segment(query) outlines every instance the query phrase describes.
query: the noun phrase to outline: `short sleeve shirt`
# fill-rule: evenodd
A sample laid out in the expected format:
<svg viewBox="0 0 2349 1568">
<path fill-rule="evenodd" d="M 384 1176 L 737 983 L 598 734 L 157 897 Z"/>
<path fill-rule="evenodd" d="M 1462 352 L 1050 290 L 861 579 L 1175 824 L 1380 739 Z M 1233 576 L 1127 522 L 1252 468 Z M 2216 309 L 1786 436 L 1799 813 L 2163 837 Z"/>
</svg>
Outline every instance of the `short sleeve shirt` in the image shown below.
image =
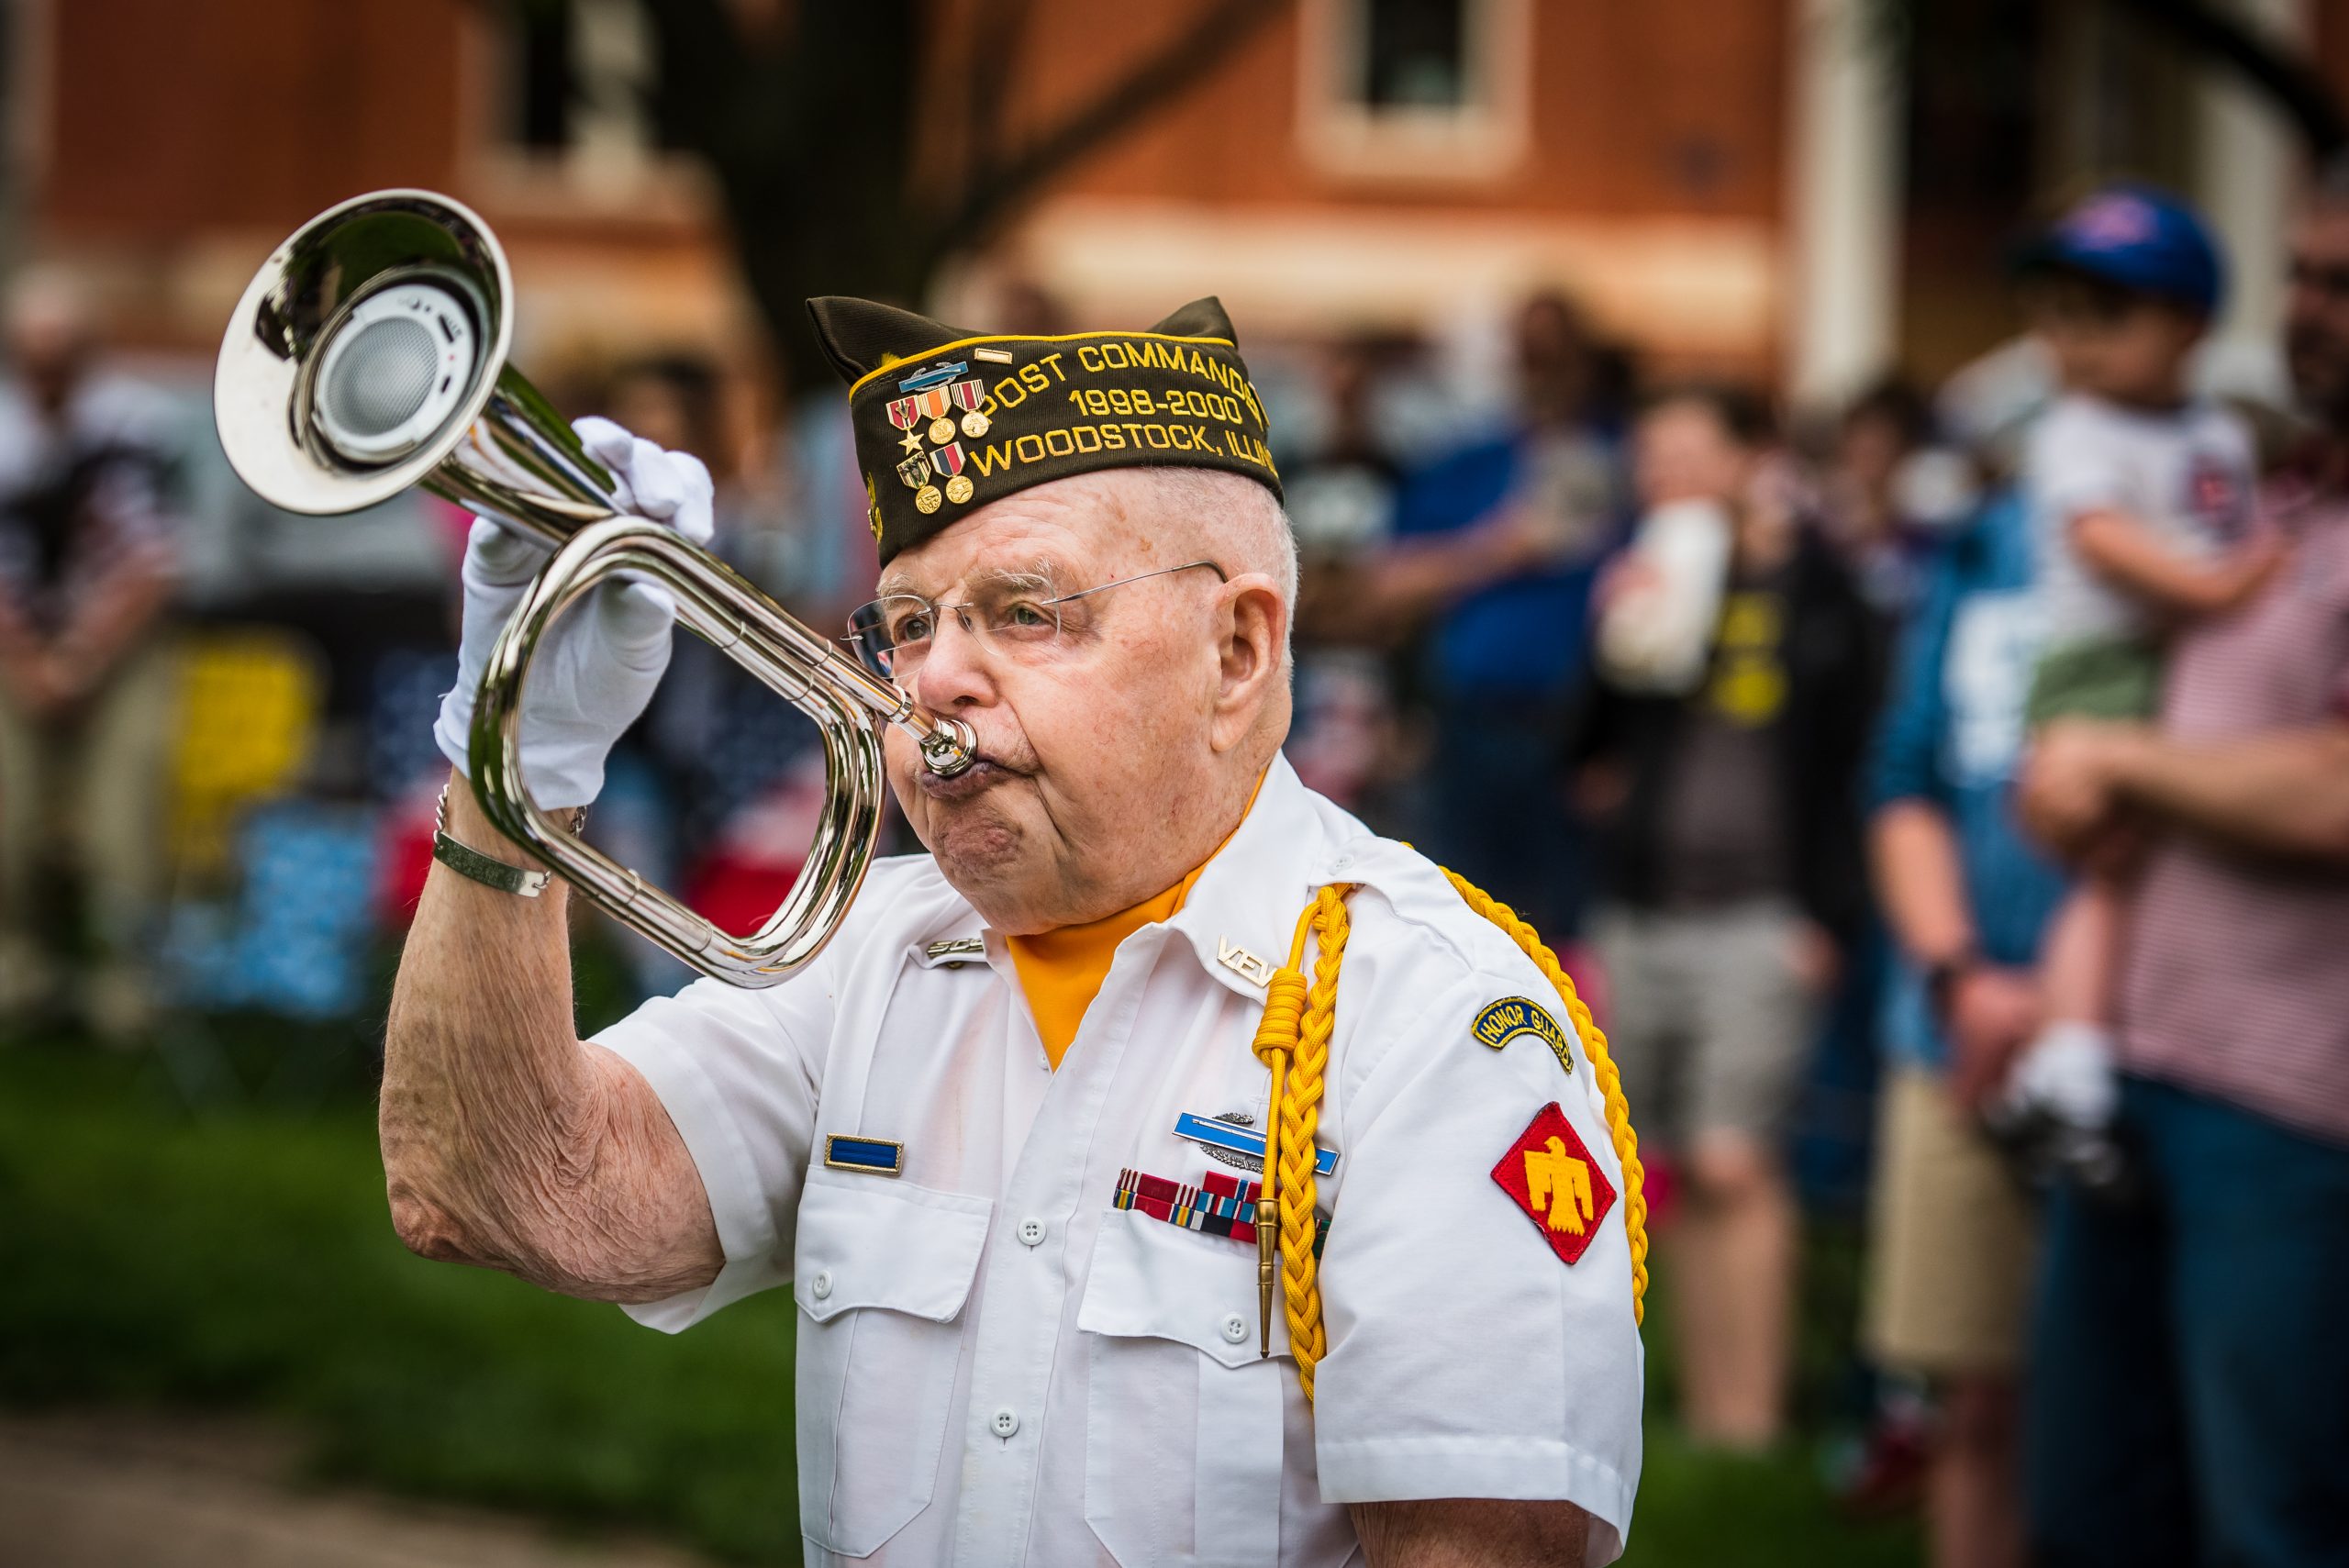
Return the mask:
<svg viewBox="0 0 2349 1568">
<path fill-rule="evenodd" d="M 2089 569 L 2070 546 L 2070 524 L 2082 514 L 2116 510 L 2136 520 L 2170 548 L 2192 559 L 2212 558 L 2243 538 L 2253 517 L 2254 452 L 2248 436 L 2237 417 L 2213 403 L 2196 401 L 2171 412 L 2132 410 L 2076 393 L 2059 398 L 2034 427 L 2028 440 L 2022 470 L 2039 554 L 2039 573 L 2051 648 L 2087 640 L 2148 636 L 2154 623 L 2138 601 Z"/>
<path fill-rule="evenodd" d="M 136 383 L 98 377 L 78 389 L 55 422 L 42 417 L 17 386 L 0 387 L 0 591 L 47 631 L 65 625 L 106 573 L 133 552 L 168 561 L 173 518 L 167 493 L 174 455 L 169 435 L 169 408 L 159 394 Z"/>
<path fill-rule="evenodd" d="M 2349 1147 L 2349 876 L 2337 868 L 2255 858 L 2180 832 L 2156 839 L 2132 892 L 2121 984 L 2121 1056 L 2127 1068 L 2217 1097 L 2333 1142 Z M 2188 630 L 2174 648 L 2161 728 L 2168 738 L 2189 745 L 2221 746 L 2232 738 L 2309 730 L 2349 721 L 2349 506 L 2339 499 L 2292 496 L 2271 509 L 2293 552 L 2259 597 L 2239 613 Z"/>
<path fill-rule="evenodd" d="M 1003 943 L 924 858 L 877 864 L 841 934 L 809 970 L 764 993 L 705 982 L 645 1007 L 599 1038 L 643 1072 L 678 1126 L 704 1179 L 727 1260 L 712 1285 L 632 1313 L 674 1331 L 751 1292 L 788 1284 L 798 1305 L 796 1396 L 802 1523 L 811 1563 L 1343 1563 L 1357 1548 L 1345 1503 L 1449 1496 L 1571 1500 L 1591 1515 L 1590 1562 L 1620 1554 L 1639 1476 L 1642 1352 L 1633 1320 L 1622 1176 L 1586 1049 L 1543 975 L 1420 856 L 1363 828 L 1275 762 L 1248 817 L 1174 917 L 1128 937 L 1057 1072 L 1049 1070 Z M 1307 1405 L 1275 1299 L 1271 1359 L 1260 1355 L 1256 1249 L 1241 1218 L 1268 1111 L 1267 1071 L 1251 1053 L 1268 973 L 1317 888 L 1355 884 L 1319 1130 L 1326 1353 Z"/>
</svg>

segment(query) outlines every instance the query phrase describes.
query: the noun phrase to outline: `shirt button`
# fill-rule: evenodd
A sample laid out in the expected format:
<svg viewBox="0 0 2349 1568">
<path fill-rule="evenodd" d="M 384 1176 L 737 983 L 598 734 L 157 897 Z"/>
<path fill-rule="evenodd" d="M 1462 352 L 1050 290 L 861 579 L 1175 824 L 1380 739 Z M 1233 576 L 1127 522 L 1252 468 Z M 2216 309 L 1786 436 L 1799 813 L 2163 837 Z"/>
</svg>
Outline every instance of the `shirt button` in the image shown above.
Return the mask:
<svg viewBox="0 0 2349 1568">
<path fill-rule="evenodd" d="M 809 1281 L 810 1295 L 818 1301 L 829 1298 L 832 1289 L 832 1275 L 829 1270 L 819 1270 Z"/>
<path fill-rule="evenodd" d="M 1022 1220 L 1018 1227 L 1017 1234 L 1019 1240 L 1025 1245 L 1032 1248 L 1040 1244 L 1045 1239 L 1046 1228 L 1041 1219 L 1030 1217 Z"/>
<path fill-rule="evenodd" d="M 998 1438 L 1007 1440 L 1014 1436 L 1021 1424 L 1019 1415 L 1009 1407 L 1004 1407 L 996 1412 L 992 1419 L 992 1429 Z"/>
<path fill-rule="evenodd" d="M 1220 1330 L 1224 1339 L 1230 1343 L 1239 1344 L 1244 1341 L 1248 1334 L 1248 1323 L 1241 1314 L 1235 1312 L 1226 1316 L 1221 1322 Z"/>
</svg>

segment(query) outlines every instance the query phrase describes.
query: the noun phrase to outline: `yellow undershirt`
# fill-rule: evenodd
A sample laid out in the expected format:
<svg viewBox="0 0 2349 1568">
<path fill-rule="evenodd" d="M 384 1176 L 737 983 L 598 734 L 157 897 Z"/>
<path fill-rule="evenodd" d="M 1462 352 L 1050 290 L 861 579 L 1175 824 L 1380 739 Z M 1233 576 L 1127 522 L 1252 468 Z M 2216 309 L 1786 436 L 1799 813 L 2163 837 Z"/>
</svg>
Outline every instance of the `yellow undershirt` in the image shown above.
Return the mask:
<svg viewBox="0 0 2349 1568">
<path fill-rule="evenodd" d="M 1125 938 L 1144 926 L 1171 919 L 1182 908 L 1191 888 L 1231 836 L 1228 836 L 1206 860 L 1163 893 L 1102 920 L 1029 936 L 1009 936 L 1005 940 L 1049 1062 L 1056 1070 L 1111 966 L 1116 951 Z"/>
</svg>

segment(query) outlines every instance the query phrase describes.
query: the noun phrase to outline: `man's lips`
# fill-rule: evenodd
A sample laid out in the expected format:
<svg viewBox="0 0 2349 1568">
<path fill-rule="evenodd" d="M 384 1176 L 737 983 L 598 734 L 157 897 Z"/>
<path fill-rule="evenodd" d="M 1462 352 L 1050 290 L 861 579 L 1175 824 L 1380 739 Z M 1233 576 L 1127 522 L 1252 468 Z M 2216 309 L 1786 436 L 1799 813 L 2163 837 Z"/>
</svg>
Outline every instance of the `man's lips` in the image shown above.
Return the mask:
<svg viewBox="0 0 2349 1568">
<path fill-rule="evenodd" d="M 973 798 L 997 784 L 1027 775 L 1019 771 L 983 754 L 967 768 L 957 773 L 947 775 L 918 769 L 915 774 L 918 789 L 930 799 L 943 801 L 958 801 Z"/>
</svg>

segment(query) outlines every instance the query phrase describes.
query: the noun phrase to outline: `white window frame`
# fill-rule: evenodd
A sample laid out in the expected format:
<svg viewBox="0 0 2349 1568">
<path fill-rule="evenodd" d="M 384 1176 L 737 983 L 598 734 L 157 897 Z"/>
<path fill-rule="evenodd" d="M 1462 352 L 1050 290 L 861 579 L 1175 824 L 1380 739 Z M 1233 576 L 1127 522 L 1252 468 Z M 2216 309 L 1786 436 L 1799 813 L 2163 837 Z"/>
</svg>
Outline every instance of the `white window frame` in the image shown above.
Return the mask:
<svg viewBox="0 0 2349 1568">
<path fill-rule="evenodd" d="M 1510 173 L 1523 162 L 1529 150 L 1535 0 L 1464 0 L 1468 12 L 1465 57 L 1472 94 L 1463 106 L 1373 108 L 1354 95 L 1363 74 L 1367 0 L 1304 0 L 1299 12 L 1298 139 L 1309 164 L 1341 177 L 1417 180 L 1450 183 L 1485 183 Z"/>
<path fill-rule="evenodd" d="M 582 31 L 573 40 L 590 78 L 587 101 L 570 143 L 560 149 L 536 149 L 522 144 L 508 132 L 496 95 L 506 90 L 507 42 L 485 22 L 471 30 L 468 100 L 474 106 L 464 139 L 466 170 L 503 210 L 547 217 L 621 215 L 657 225 L 688 223 L 712 202 L 706 172 L 691 156 L 654 147 L 646 117 L 629 94 L 631 69 L 650 69 L 649 61 L 630 61 L 629 55 L 650 49 L 650 19 L 629 12 L 658 4 L 660 0 L 583 0 Z"/>
</svg>

